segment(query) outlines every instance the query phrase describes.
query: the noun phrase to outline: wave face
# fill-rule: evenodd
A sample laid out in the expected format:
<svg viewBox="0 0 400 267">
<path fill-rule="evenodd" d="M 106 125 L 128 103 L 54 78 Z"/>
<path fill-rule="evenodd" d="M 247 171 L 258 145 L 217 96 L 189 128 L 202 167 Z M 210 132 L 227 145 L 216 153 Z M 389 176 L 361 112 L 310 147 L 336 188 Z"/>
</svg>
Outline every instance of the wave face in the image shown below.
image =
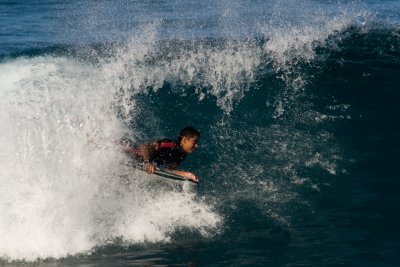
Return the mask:
<svg viewBox="0 0 400 267">
<path fill-rule="evenodd" d="M 2 130 L 0 156 L 0 253 L 1 263 L 49 261 L 57 265 L 65 261 L 75 264 L 110 264 L 116 259 L 127 264 L 187 264 L 191 262 L 208 265 L 329 265 L 367 262 L 361 256 L 364 250 L 374 255 L 374 262 L 397 263 L 395 236 L 386 235 L 393 225 L 385 223 L 398 203 L 398 197 L 389 188 L 397 188 L 394 147 L 398 144 L 399 129 L 394 125 L 400 113 L 397 104 L 399 98 L 400 38 L 398 4 L 353 1 L 321 3 L 316 1 L 232 2 L 131 2 L 119 1 L 63 3 L 57 1 L 37 7 L 29 3 L 0 3 L 1 13 L 7 20 L 6 30 L 0 37 L 0 122 Z M 195 172 L 202 180 L 198 187 L 178 187 L 156 182 L 133 166 L 114 143 L 124 135 L 139 143 L 164 137 L 174 138 L 180 129 L 192 124 L 201 130 L 202 136 L 199 149 L 182 164 L 182 168 Z M 379 239 L 379 244 L 356 245 L 370 237 Z M 386 225 L 387 230 L 377 230 L 372 225 Z M 382 201 L 387 210 L 383 211 L 375 206 Z M 179 257 L 182 247 L 191 254 Z M 19 26 L 27 30 L 18 33 Z M 396 215 L 391 221 L 400 222 Z"/>
</svg>

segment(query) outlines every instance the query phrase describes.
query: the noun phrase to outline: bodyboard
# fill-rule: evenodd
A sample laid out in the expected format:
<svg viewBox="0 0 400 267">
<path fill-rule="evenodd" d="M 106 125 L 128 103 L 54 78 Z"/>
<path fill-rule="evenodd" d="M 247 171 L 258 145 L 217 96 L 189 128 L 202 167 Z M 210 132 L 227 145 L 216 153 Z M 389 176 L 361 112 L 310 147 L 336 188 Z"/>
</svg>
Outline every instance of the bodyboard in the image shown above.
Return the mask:
<svg viewBox="0 0 400 267">
<path fill-rule="evenodd" d="M 192 180 L 188 179 L 184 177 L 173 173 L 167 170 L 157 168 L 154 173 L 154 175 L 156 175 L 166 179 L 169 179 L 177 181 L 188 181 L 194 184 L 198 184 L 198 183 Z"/>
</svg>

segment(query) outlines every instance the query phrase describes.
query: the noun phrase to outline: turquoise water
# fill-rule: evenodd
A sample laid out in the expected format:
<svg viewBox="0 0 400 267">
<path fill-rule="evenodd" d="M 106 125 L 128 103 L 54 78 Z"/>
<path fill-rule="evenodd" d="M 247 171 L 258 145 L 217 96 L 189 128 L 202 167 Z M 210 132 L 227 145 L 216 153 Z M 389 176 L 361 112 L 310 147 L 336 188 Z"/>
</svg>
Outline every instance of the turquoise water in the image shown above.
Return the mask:
<svg viewBox="0 0 400 267">
<path fill-rule="evenodd" d="M 400 56 L 399 5 L 396 1 L 216 1 L 114 1 L 4 1 L 0 3 L 0 166 L 0 265 L 5 266 L 283 266 L 399 266 L 399 178 L 397 151 L 399 147 L 398 117 Z M 174 138 L 183 126 L 195 125 L 202 133 L 199 149 L 185 160 L 181 168 L 196 173 L 201 179 L 198 187 L 185 184 L 181 187 L 158 183 L 134 168 L 114 142 L 124 135 L 139 143 L 164 137 Z"/>
</svg>

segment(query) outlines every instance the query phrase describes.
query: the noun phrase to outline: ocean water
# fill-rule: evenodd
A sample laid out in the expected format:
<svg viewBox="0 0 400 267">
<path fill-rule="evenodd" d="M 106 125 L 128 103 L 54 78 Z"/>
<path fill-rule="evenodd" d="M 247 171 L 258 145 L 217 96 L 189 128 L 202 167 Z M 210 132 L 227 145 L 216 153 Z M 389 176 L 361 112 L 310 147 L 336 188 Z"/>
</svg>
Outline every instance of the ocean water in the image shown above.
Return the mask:
<svg viewBox="0 0 400 267">
<path fill-rule="evenodd" d="M 395 0 L 323 1 L 302 0 L 132 1 L 120 0 L 44 1 L 2 0 L 0 7 L 0 266 L 372 266 L 400 266 L 400 179 L 398 151 L 400 147 L 400 2 Z M 164 137 L 173 138 L 186 125 L 195 125 L 203 133 L 198 149 L 179 167 L 196 173 L 201 178 L 198 186 L 173 186 L 156 182 L 135 168 L 114 142 L 124 135 L 139 143 Z"/>
</svg>

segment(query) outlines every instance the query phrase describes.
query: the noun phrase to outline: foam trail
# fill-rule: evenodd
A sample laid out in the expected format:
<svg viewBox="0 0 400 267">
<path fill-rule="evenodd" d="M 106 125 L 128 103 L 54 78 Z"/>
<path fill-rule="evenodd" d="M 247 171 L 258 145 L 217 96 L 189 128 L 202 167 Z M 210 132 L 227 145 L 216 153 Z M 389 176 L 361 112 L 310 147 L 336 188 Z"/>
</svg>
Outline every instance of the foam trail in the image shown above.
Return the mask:
<svg viewBox="0 0 400 267">
<path fill-rule="evenodd" d="M 132 242 L 149 242 L 170 241 L 171 235 L 177 227 L 181 228 L 184 227 L 188 229 L 199 231 L 203 236 L 209 236 L 212 231 L 220 222 L 220 217 L 215 214 L 206 204 L 193 201 L 194 195 L 190 193 L 175 192 L 164 191 L 155 195 L 153 194 L 145 198 L 145 201 L 132 201 L 132 199 L 127 199 L 125 207 L 121 209 L 122 216 L 118 216 L 119 220 L 115 223 L 113 228 L 116 236 L 123 236 L 125 241 Z"/>
</svg>

